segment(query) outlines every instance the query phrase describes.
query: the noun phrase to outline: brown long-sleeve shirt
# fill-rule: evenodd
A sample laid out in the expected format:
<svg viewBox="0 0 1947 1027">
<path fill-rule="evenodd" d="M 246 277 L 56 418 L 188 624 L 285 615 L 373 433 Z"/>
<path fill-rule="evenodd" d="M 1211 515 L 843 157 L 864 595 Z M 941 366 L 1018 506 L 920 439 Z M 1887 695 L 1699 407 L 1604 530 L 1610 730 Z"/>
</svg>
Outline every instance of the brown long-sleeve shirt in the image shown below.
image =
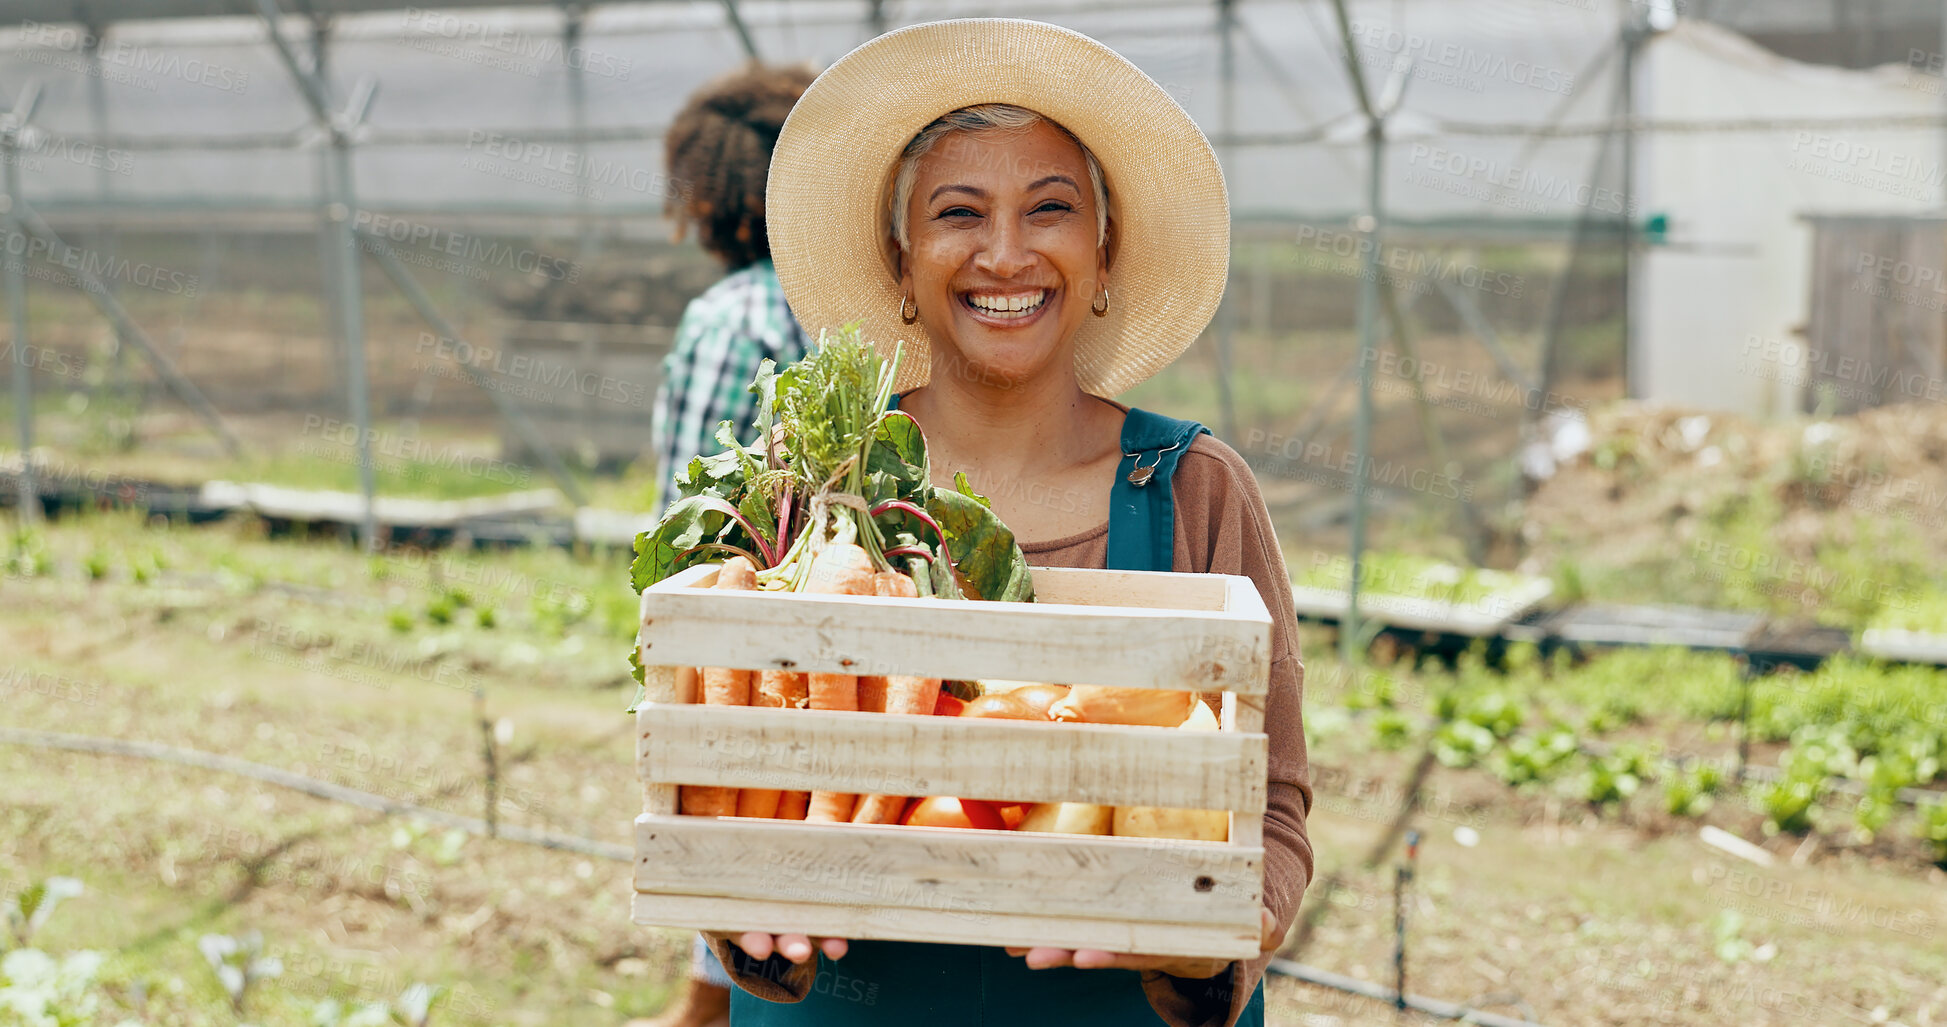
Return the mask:
<svg viewBox="0 0 1947 1027">
<path fill-rule="evenodd" d="M 1206 435 L 1198 437 L 1179 462 L 1173 481 L 1175 511 L 1173 571 L 1246 575 L 1255 582 L 1272 616 L 1271 671 L 1264 719 L 1268 741 L 1268 803 L 1264 823 L 1264 901 L 1283 933 L 1291 926 L 1313 871 L 1313 856 L 1305 826 L 1312 799 L 1301 713 L 1303 674 L 1289 577 L 1256 481 L 1241 457 L 1222 442 Z M 1206 980 L 1175 978 L 1159 972 L 1143 972 L 1143 987 L 1155 1011 L 1170 1027 L 1229 1027 L 1236 1022 L 1264 973 L 1269 957 L 1234 964 L 1226 971 Z M 759 997 L 784 1002 L 800 1000 L 813 988 L 816 960 L 793 966 L 774 956 L 758 973 L 740 973 L 737 968 L 755 963 L 721 939 L 712 944 L 739 985 Z M 1107 524 L 1081 534 L 1021 547 L 1032 566 L 1103 568 L 1107 557 Z"/>
</svg>

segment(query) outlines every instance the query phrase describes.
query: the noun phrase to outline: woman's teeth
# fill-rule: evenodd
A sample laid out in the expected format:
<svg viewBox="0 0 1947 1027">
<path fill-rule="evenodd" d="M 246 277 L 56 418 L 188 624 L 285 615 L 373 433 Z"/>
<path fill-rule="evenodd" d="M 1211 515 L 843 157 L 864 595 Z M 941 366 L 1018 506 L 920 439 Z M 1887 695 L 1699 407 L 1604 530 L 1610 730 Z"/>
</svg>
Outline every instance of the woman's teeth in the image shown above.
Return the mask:
<svg viewBox="0 0 1947 1027">
<path fill-rule="evenodd" d="M 1007 295 L 992 295 L 968 294 L 966 299 L 970 305 L 990 316 L 1004 319 L 1031 316 L 1045 301 L 1051 290 L 1037 290 L 1032 292 Z"/>
</svg>

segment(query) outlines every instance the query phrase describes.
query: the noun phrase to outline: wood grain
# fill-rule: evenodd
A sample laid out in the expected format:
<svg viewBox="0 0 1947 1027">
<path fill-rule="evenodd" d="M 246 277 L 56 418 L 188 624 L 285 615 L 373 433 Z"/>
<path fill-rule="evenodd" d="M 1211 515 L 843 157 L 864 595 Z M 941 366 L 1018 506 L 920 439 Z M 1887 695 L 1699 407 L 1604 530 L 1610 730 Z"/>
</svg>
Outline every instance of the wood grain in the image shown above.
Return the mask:
<svg viewBox="0 0 1947 1027">
<path fill-rule="evenodd" d="M 1262 733 L 1183 731 L 1173 729 L 782 709 L 709 707 L 690 704 L 645 704 L 638 713 L 638 771 L 647 781 L 757 788 L 818 789 L 866 794 L 939 795 L 1035 802 L 1062 801 L 1262 812 L 1265 804 L 1268 740 Z"/>
</svg>

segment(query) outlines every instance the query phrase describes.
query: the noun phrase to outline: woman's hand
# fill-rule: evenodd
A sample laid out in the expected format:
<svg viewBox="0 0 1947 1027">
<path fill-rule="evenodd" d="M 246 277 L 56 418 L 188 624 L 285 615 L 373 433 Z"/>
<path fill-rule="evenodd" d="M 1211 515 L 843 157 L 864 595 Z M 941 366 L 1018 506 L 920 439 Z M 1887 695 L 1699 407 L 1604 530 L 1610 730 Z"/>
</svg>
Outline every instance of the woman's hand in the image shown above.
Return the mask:
<svg viewBox="0 0 1947 1027">
<path fill-rule="evenodd" d="M 773 935 L 768 933 L 754 931 L 736 935 L 721 934 L 716 936 L 729 940 L 754 959 L 763 961 L 775 953 L 783 956 L 791 962 L 801 964 L 813 958 L 814 946 L 832 960 L 841 959 L 848 950 L 848 940 L 840 938 L 812 938 L 802 934 Z"/>
<path fill-rule="evenodd" d="M 1141 955 L 1084 949 L 1072 950 L 1048 947 L 1020 948 L 1006 948 L 1008 955 L 1025 956 L 1029 969 L 1071 966 L 1081 969 L 1107 968 L 1160 971 L 1169 975 L 1189 979 L 1206 979 L 1223 972 L 1234 960 Z M 1277 950 L 1283 939 L 1272 914 L 1267 910 L 1261 910 L 1261 954 Z"/>
</svg>

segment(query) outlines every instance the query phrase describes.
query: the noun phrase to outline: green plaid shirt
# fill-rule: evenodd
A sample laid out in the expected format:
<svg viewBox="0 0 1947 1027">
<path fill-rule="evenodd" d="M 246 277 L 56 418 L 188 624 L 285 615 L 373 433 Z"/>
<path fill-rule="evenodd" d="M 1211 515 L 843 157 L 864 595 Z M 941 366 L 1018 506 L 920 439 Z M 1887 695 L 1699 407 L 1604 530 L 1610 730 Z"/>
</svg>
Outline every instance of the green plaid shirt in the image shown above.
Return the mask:
<svg viewBox="0 0 1947 1027">
<path fill-rule="evenodd" d="M 672 349 L 663 364 L 663 379 L 658 389 L 653 420 L 653 443 L 660 461 L 663 490 L 660 506 L 665 508 L 676 493 L 671 481 L 694 457 L 719 451 L 713 436 L 720 421 L 731 420 L 742 442 L 750 443 L 757 396 L 747 391 L 762 359 L 769 357 L 782 366 L 802 358 L 811 344 L 788 307 L 771 259 L 765 258 L 724 278 L 688 304 L 677 330 Z"/>
</svg>

